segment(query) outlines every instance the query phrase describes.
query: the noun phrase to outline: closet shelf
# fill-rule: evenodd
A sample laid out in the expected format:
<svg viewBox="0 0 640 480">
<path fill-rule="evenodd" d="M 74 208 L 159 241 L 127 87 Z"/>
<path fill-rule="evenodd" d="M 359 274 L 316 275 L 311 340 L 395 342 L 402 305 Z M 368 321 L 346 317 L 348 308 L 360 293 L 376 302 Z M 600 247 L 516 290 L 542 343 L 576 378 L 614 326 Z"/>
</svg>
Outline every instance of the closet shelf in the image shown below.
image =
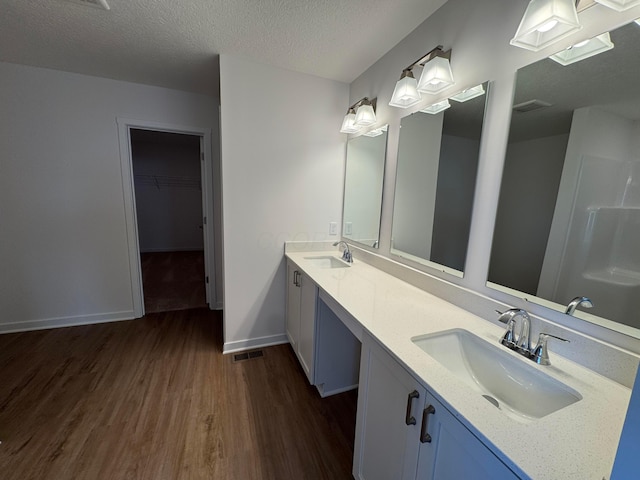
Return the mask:
<svg viewBox="0 0 640 480">
<path fill-rule="evenodd" d="M 201 190 L 201 183 L 199 178 L 192 177 L 176 176 L 148 175 L 134 175 L 134 181 L 137 186 L 154 186 L 158 188 L 181 188 Z"/>
</svg>

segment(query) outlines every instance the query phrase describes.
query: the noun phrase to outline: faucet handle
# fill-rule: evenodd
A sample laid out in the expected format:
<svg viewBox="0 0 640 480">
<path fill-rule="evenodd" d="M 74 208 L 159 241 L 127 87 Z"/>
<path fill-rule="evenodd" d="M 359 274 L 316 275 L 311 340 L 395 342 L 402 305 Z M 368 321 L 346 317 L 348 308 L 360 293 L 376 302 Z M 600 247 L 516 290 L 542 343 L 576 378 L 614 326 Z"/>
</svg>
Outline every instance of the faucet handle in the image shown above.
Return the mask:
<svg viewBox="0 0 640 480">
<path fill-rule="evenodd" d="M 548 348 L 547 343 L 550 338 L 556 339 L 561 341 L 569 343 L 569 340 L 551 334 L 545 333 L 540 333 L 537 344 L 532 353 L 532 360 L 541 365 L 551 365 L 549 358 L 548 353 Z"/>
<path fill-rule="evenodd" d="M 498 319 L 501 323 L 505 323 L 507 326 L 505 331 L 499 341 L 503 345 L 511 349 L 515 349 L 516 347 L 515 336 L 514 332 L 515 320 L 515 314 L 517 313 L 517 309 L 512 308 L 502 312 L 495 310 L 500 315 Z"/>
</svg>

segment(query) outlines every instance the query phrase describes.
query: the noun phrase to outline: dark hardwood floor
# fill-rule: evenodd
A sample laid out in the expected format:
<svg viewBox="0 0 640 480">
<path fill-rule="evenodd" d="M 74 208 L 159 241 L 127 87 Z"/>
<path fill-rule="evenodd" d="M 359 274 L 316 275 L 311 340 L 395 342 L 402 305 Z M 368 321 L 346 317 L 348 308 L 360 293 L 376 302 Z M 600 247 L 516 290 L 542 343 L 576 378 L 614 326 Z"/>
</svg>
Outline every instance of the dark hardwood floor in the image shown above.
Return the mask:
<svg viewBox="0 0 640 480">
<path fill-rule="evenodd" d="M 0 335 L 0 476 L 3 480 L 128 479 L 172 480 L 177 479 L 350 479 L 357 397 L 356 391 L 322 399 L 308 383 L 289 345 L 266 348 L 263 357 L 233 364 L 231 355 L 222 356 L 221 313 L 200 309 L 151 314 L 134 321 Z"/>
<path fill-rule="evenodd" d="M 204 259 L 204 251 L 176 251 L 174 252 L 163 252 L 141 253 L 141 263 L 145 309 L 145 313 L 154 313 L 203 307 L 206 306 Z"/>
</svg>

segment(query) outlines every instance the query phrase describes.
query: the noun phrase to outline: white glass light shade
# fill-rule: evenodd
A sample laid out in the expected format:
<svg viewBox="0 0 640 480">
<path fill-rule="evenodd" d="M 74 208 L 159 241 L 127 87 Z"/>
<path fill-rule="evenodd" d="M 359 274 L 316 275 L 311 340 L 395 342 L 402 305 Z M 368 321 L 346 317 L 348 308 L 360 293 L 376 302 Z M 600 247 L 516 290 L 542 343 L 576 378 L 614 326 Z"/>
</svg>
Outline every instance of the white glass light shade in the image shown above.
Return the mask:
<svg viewBox="0 0 640 480">
<path fill-rule="evenodd" d="M 607 32 L 584 42 L 581 42 L 558 53 L 550 56 L 549 58 L 565 66 L 588 58 L 603 52 L 613 49 L 614 45 L 611 40 L 608 32 Z"/>
<path fill-rule="evenodd" d="M 401 108 L 407 108 L 413 106 L 421 101 L 421 96 L 417 89 L 417 83 L 412 73 L 406 71 L 396 84 L 392 97 L 389 103 L 390 106 Z"/>
<path fill-rule="evenodd" d="M 640 18 L 633 21 L 635 22 L 635 23 L 639 25 L 640 25 Z"/>
<path fill-rule="evenodd" d="M 357 108 L 355 120 L 355 125 L 359 127 L 364 127 L 369 126 L 375 124 L 377 120 L 376 117 L 375 112 L 371 104 L 362 104 Z"/>
<path fill-rule="evenodd" d="M 465 102 L 474 98 L 484 95 L 485 91 L 482 84 L 472 87 L 465 90 L 455 95 L 449 98 L 458 102 Z"/>
<path fill-rule="evenodd" d="M 640 5 L 640 0 L 594 0 L 598 3 L 617 11 L 624 11 L 633 7 Z"/>
<path fill-rule="evenodd" d="M 441 112 L 447 109 L 451 106 L 447 99 L 429 106 L 424 109 L 420 110 L 420 112 L 431 114 L 436 114 Z"/>
<path fill-rule="evenodd" d="M 419 92 L 433 94 L 437 94 L 455 83 L 449 61 L 447 58 L 440 57 L 436 56 L 427 62 L 424 67 L 417 87 Z"/>
<path fill-rule="evenodd" d="M 356 126 L 355 123 L 356 114 L 351 108 L 345 116 L 343 120 L 342 126 L 340 130 L 341 133 L 355 133 L 359 131 L 360 127 Z"/>
<path fill-rule="evenodd" d="M 579 22 L 574 0 L 531 0 L 528 5 L 515 35 L 510 44 L 514 46 L 534 51 L 538 51 L 568 36 L 582 28 Z"/>
</svg>

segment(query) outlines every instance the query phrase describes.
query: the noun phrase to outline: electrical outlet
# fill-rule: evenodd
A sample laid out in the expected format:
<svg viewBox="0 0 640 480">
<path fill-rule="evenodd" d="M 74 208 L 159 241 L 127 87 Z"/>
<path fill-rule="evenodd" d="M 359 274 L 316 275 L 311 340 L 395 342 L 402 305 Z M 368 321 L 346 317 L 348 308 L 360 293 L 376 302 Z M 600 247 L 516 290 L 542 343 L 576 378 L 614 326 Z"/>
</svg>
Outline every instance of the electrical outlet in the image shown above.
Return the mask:
<svg viewBox="0 0 640 480">
<path fill-rule="evenodd" d="M 329 225 L 329 235 L 337 235 L 337 230 L 338 232 L 337 226 L 337 222 L 330 222 Z"/>
<path fill-rule="evenodd" d="M 344 228 L 345 230 L 344 234 L 347 235 L 352 235 L 352 222 L 345 222 Z"/>
</svg>

